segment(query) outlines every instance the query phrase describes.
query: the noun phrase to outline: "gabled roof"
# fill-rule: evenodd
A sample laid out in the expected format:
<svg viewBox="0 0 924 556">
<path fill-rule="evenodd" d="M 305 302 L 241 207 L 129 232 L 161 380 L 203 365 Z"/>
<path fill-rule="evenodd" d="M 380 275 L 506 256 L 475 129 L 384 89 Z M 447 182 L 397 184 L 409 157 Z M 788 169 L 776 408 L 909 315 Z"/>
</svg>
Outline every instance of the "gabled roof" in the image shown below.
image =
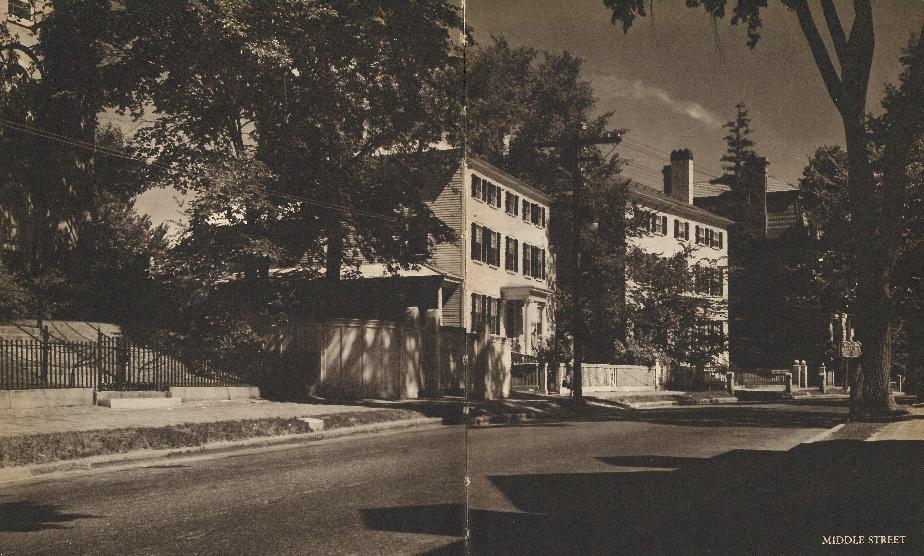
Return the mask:
<svg viewBox="0 0 924 556">
<path fill-rule="evenodd" d="M 552 203 L 552 198 L 526 182 L 483 160 L 474 156 L 468 155 L 465 160 L 470 168 L 502 182 L 504 186 L 511 187 L 516 190 L 520 190 L 521 193 L 525 193 L 538 200 L 548 205 Z"/>
<path fill-rule="evenodd" d="M 735 222 L 733 221 L 701 208 L 668 196 L 662 192 L 630 180 L 627 184 L 630 200 L 637 202 L 646 206 L 688 218 L 692 220 L 719 227 L 726 228 Z"/>
<path fill-rule="evenodd" d="M 717 184 L 713 184 L 709 182 L 698 182 L 694 184 L 694 198 L 701 198 L 716 197 L 724 193 L 731 190 L 727 185 Z M 782 192 L 793 192 L 798 191 L 798 187 L 772 176 L 767 176 L 767 193 Z"/>
</svg>

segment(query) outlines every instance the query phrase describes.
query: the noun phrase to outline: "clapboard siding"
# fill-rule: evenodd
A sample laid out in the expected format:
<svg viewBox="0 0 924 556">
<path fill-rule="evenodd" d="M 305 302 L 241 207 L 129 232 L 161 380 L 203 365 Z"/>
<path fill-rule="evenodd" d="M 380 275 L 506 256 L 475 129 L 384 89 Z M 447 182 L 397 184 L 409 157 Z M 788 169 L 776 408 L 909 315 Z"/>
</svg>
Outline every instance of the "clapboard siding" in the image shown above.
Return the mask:
<svg viewBox="0 0 924 556">
<path fill-rule="evenodd" d="M 442 325 L 449 327 L 463 327 L 462 312 L 462 285 L 447 284 L 443 289 Z"/>
<path fill-rule="evenodd" d="M 463 276 L 462 259 L 463 216 L 462 201 L 463 179 L 461 168 L 453 174 L 451 180 L 441 188 L 431 193 L 431 198 L 428 202 L 435 216 L 440 219 L 456 233 L 457 239 L 454 243 L 442 243 L 435 246 L 433 252 L 432 264 L 438 269 L 451 275 L 459 277 Z"/>
</svg>

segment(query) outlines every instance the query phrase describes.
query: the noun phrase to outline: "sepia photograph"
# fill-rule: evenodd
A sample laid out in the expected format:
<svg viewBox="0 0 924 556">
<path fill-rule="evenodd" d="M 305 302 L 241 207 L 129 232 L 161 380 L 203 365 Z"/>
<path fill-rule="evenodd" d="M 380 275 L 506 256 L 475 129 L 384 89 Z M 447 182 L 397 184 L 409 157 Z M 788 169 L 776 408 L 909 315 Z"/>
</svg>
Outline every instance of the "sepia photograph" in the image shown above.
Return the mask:
<svg viewBox="0 0 924 556">
<path fill-rule="evenodd" d="M 0 0 L 0 555 L 141 555 L 924 554 L 924 0 Z"/>
</svg>

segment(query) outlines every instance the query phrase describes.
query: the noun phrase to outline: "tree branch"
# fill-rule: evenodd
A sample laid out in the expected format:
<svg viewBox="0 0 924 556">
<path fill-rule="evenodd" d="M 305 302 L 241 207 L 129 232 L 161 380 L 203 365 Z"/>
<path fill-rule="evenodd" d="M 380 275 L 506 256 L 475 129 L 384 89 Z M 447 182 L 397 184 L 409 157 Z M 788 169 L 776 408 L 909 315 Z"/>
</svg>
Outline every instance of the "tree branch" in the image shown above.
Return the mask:
<svg viewBox="0 0 924 556">
<path fill-rule="evenodd" d="M 836 54 L 841 64 L 843 64 L 846 56 L 847 46 L 847 39 L 836 9 L 832 0 L 821 0 L 824 15 L 835 49 Z"/>
<path fill-rule="evenodd" d="M 859 114 L 865 113 L 866 97 L 874 50 L 875 40 L 872 9 L 869 0 L 854 0 L 855 15 L 854 20 L 847 43 L 847 58 L 842 61 L 844 91 L 849 106 Z"/>
<path fill-rule="evenodd" d="M 835 105 L 843 115 L 844 110 L 843 101 L 843 86 L 823 41 L 814 22 L 809 6 L 805 0 L 801 0 L 792 4 L 792 5 L 808 43 L 814 59 L 831 98 Z"/>
<path fill-rule="evenodd" d="M 38 70 L 41 78 L 44 79 L 44 73 L 41 61 L 31 48 L 20 43 L 16 42 L 12 42 L 5 45 L 0 45 L 0 50 L 9 50 L 20 51 L 28 56 Z"/>
</svg>

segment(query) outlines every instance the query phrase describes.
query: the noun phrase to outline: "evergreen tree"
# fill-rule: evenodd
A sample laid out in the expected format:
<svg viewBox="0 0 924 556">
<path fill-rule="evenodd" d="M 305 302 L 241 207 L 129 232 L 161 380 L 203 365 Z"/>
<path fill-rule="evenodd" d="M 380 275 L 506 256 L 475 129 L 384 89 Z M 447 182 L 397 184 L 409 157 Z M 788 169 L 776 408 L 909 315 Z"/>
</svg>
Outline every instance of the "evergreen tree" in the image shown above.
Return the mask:
<svg viewBox="0 0 924 556">
<path fill-rule="evenodd" d="M 727 133 L 724 138 L 727 146 L 726 153 L 720 158 L 724 174 L 710 181 L 710 183 L 724 185 L 729 188 L 729 193 L 724 197 L 722 205 L 715 210 L 743 225 L 744 219 L 751 215 L 749 209 L 754 200 L 753 196 L 759 193 L 751 190 L 753 183 L 750 174 L 750 170 L 753 160 L 757 155 L 754 147 L 756 143 L 749 137 L 752 133 L 751 120 L 748 116 L 748 111 L 745 103 L 739 103 L 735 105 L 736 113 L 735 117 L 724 124 Z"/>
</svg>

